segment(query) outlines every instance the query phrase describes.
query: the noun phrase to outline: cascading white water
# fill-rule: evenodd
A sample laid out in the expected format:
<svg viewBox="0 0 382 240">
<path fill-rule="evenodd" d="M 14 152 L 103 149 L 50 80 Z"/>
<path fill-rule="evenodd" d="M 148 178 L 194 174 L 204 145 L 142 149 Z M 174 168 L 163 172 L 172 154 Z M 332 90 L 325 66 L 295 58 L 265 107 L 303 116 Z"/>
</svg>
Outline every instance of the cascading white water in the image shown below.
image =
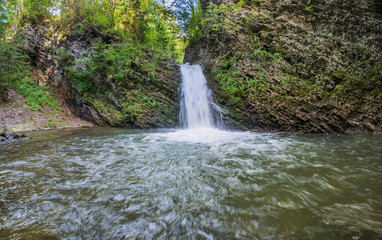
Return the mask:
<svg viewBox="0 0 382 240">
<path fill-rule="evenodd" d="M 202 70 L 202 68 L 198 65 L 190 65 L 187 63 L 181 66 L 182 81 L 181 92 L 181 102 L 180 117 L 181 125 L 188 128 L 192 129 L 199 128 L 210 128 L 215 127 L 213 115 L 211 109 L 215 106 L 215 112 L 217 105 L 212 105 L 212 101 L 211 92 L 207 85 L 207 82 Z M 220 109 L 217 109 L 219 112 L 220 114 Z"/>
</svg>

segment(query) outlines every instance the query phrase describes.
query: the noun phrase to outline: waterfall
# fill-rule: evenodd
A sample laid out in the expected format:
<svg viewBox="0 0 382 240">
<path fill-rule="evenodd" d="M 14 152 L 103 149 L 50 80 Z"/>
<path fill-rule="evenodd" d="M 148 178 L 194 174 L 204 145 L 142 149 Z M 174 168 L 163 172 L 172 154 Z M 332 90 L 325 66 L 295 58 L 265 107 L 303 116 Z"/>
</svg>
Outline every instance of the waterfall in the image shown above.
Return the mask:
<svg viewBox="0 0 382 240">
<path fill-rule="evenodd" d="M 207 85 L 207 82 L 201 67 L 198 65 L 191 65 L 187 64 L 180 66 L 182 75 L 181 94 L 180 119 L 181 126 L 192 129 L 199 128 L 211 128 L 218 127 L 221 123 L 221 109 L 217 105 L 212 102 L 211 92 Z"/>
</svg>

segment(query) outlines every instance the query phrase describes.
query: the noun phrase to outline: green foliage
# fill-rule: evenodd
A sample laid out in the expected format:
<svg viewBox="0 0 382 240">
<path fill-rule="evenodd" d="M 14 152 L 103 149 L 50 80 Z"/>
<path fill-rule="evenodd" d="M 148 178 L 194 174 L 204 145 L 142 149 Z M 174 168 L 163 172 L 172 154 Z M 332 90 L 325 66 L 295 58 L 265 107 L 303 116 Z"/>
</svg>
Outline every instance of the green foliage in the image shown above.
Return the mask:
<svg viewBox="0 0 382 240">
<path fill-rule="evenodd" d="M 41 110 L 41 106 L 47 105 L 54 108 L 58 110 L 60 109 L 59 104 L 55 98 L 52 95 L 48 89 L 44 86 L 38 86 L 30 77 L 26 76 L 25 78 L 20 81 L 16 82 L 14 86 L 23 96 L 25 96 L 27 104 L 34 108 L 35 109 L 40 111 Z"/>
<path fill-rule="evenodd" d="M 233 16 L 239 13 L 240 9 L 244 2 L 245 1 L 241 0 L 236 4 L 234 4 L 231 2 L 227 4 L 216 5 L 212 3 L 208 6 L 208 8 L 206 16 L 201 21 L 201 25 L 204 26 L 208 25 L 212 26 L 212 30 L 215 31 L 219 31 L 223 29 L 231 28 L 236 29 L 237 25 L 241 23 L 241 21 L 237 22 L 233 20 Z"/>
<path fill-rule="evenodd" d="M 73 88 L 74 87 L 80 92 L 87 94 L 100 95 L 104 95 L 111 90 L 111 86 L 107 79 L 111 77 L 113 81 L 127 86 L 131 84 L 130 79 L 136 79 L 136 74 L 139 73 L 141 81 L 149 81 L 153 82 L 157 81 L 155 74 L 160 55 L 159 53 L 149 60 L 146 52 L 141 48 L 132 42 L 106 44 L 100 40 L 93 48 L 90 56 L 76 60 L 75 65 L 67 67 Z"/>
<path fill-rule="evenodd" d="M 6 30 L 9 24 L 8 22 L 8 18 L 9 14 L 7 10 L 8 10 L 6 3 L 7 3 L 6 1 L 2 0 L 0 0 L 0 39 L 1 39 L 5 36 Z"/>
<path fill-rule="evenodd" d="M 118 1 L 114 0 L 99 0 L 101 1 L 93 0 L 56 0 L 58 8 L 60 11 L 60 20 L 64 26 L 74 24 L 80 22 L 84 22 L 88 24 L 102 28 L 109 29 L 115 26 L 115 15 L 116 9 L 118 5 Z"/>
<path fill-rule="evenodd" d="M 174 104 L 168 102 L 166 96 L 151 94 L 163 89 L 174 91 L 170 87 L 158 80 L 173 70 L 165 56 L 182 63 L 185 45 L 184 34 L 174 14 L 158 1 L 154 0 L 133 0 L 129 1 L 111 0 L 0 0 L 0 38 L 5 38 L 10 41 L 15 33 L 31 25 L 38 33 L 42 33 L 54 43 L 66 40 L 68 36 L 79 37 L 83 40 L 96 36 L 100 38 L 95 45 L 93 41 L 85 43 L 92 48 L 90 52 L 83 52 L 81 59 L 63 48 L 57 51 L 57 61 L 60 69 L 64 69 L 64 76 L 68 76 L 72 86 L 77 89 L 82 98 L 95 106 L 101 113 L 110 114 L 116 119 L 132 122 L 136 120 L 141 123 L 147 122 L 147 114 L 153 114 L 149 122 L 154 122 L 157 117 L 166 115 L 167 105 Z M 27 103 L 40 111 L 43 104 L 59 108 L 57 101 L 53 98 L 48 87 L 39 86 L 28 63 L 28 59 L 22 52 L 20 46 L 13 48 L 14 44 L 3 41 L 1 45 L 0 56 L 0 89 L 1 93 L 8 88 L 13 88 L 25 96 Z M 50 121 L 46 125 L 53 127 L 56 122 Z M 54 54 L 54 48 L 50 48 L 50 53 Z"/>
<path fill-rule="evenodd" d="M 180 26 L 175 23 L 175 16 L 173 15 L 165 8 L 163 6 L 153 2 L 150 6 L 146 11 L 145 21 L 144 28 L 144 40 L 142 41 L 147 48 L 152 49 L 163 52 L 168 56 L 174 60 L 182 61 L 184 46 L 182 38 L 182 32 Z"/>
<path fill-rule="evenodd" d="M 189 7 L 184 7 L 185 9 L 189 9 L 190 14 L 185 16 L 180 14 L 181 18 L 184 22 L 184 28 L 188 42 L 190 42 L 202 34 L 202 30 L 207 24 L 211 24 L 214 31 L 218 31 L 229 26 L 233 26 L 236 25 L 232 23 L 232 14 L 237 14 L 244 2 L 245 1 L 241 0 L 236 4 L 231 3 L 216 5 L 211 2 L 208 6 L 207 12 L 204 14 L 202 10 L 200 1 L 187 1 Z"/>
<path fill-rule="evenodd" d="M 57 123 L 56 120 L 55 120 L 52 118 L 51 117 L 45 125 L 45 127 L 50 128 L 56 128 L 57 127 Z"/>
<path fill-rule="evenodd" d="M 162 62 L 165 58 L 158 52 L 148 51 L 140 45 L 133 42 L 117 43 L 107 44 L 99 39 L 89 54 L 89 55 L 73 62 L 69 53 L 61 52 L 60 54 L 62 59 L 67 59 L 67 64 L 73 63 L 73 66 L 67 67 L 68 73 L 72 86 L 76 88 L 85 100 L 93 104 L 98 111 L 108 116 L 112 116 L 116 121 L 128 124 L 132 123 L 136 126 L 147 127 L 148 116 L 155 116 L 149 121 L 153 121 L 157 116 L 164 113 L 166 109 L 162 111 L 160 107 L 164 104 L 168 107 L 169 103 L 164 103 L 166 100 L 162 94 L 156 94 L 166 88 L 162 82 L 159 82 L 159 76 L 167 73 L 163 69 L 164 64 Z M 112 95 L 114 100 L 110 101 Z"/>
<path fill-rule="evenodd" d="M 203 18 L 203 13 L 201 7 L 200 1 L 198 1 L 196 5 L 192 4 L 190 4 L 191 15 L 189 20 L 185 25 L 185 29 L 187 33 L 187 37 L 189 42 L 201 35 L 202 31 L 202 26 L 203 26 L 202 22 Z"/>
<path fill-rule="evenodd" d="M 184 36 L 188 37 L 188 29 L 193 28 L 189 25 L 194 25 L 195 21 L 195 10 L 202 12 L 201 11 L 201 6 L 199 0 L 182 0 L 180 1 L 172 1 L 169 11 L 171 11 L 172 15 L 174 16 L 182 29 Z M 194 12 L 194 17 L 191 21 L 191 19 Z M 190 23 L 190 21 L 192 22 L 194 23 Z"/>
<path fill-rule="evenodd" d="M 26 102 L 31 106 L 37 110 L 41 110 L 41 106 L 47 105 L 56 109 L 59 109 L 59 105 L 56 99 L 52 95 L 46 87 L 42 86 L 38 86 L 34 81 L 30 72 L 30 67 L 26 61 L 27 57 L 22 53 L 20 40 L 12 42 L 0 41 L 0 93 L 4 91 L 7 86 L 16 90 L 26 98 Z"/>
<path fill-rule="evenodd" d="M 238 4 L 237 2 L 235 6 L 239 8 L 242 7 L 242 6 L 244 2 L 244 0 L 239 0 Z"/>
<path fill-rule="evenodd" d="M 222 29 L 227 28 L 231 22 L 232 17 L 230 13 L 234 11 L 235 7 L 235 5 L 231 3 L 229 4 L 230 5 L 222 4 L 218 6 L 214 4 L 210 4 L 208 7 L 207 13 L 207 17 L 202 21 L 202 25 L 211 24 L 212 24 L 212 30 L 214 31 L 218 31 Z"/>
<path fill-rule="evenodd" d="M 106 35 L 117 35 L 121 38 L 128 41 L 133 40 L 137 43 L 142 44 L 147 48 L 163 52 L 172 59 L 180 61 L 180 59 L 183 55 L 184 47 L 181 28 L 175 21 L 175 16 L 162 5 L 153 0 L 135 0 L 131 1 L 109 0 L 97 1 L 102 4 L 91 1 L 85 4 L 84 0 L 76 1 L 72 0 L 73 4 L 63 4 L 61 21 L 65 23 L 64 25 L 72 25 L 80 22 L 86 25 L 91 25 Z"/>
<path fill-rule="evenodd" d="M 378 97 L 382 97 L 382 64 L 376 63 L 372 66 L 367 69 L 365 69 L 362 62 L 356 62 L 353 66 L 349 66 L 343 70 L 338 70 L 333 72 L 326 77 L 328 77 L 336 80 L 336 87 L 332 91 L 328 93 L 328 96 L 335 94 L 351 100 L 357 100 L 358 96 L 354 93 L 358 91 L 363 91 L 362 95 L 364 94 L 371 98 Z"/>
<path fill-rule="evenodd" d="M 255 51 L 251 54 L 251 56 L 255 61 L 260 63 L 263 65 L 269 65 L 273 63 L 273 62 L 277 60 L 282 59 L 282 55 L 279 53 L 278 52 L 274 53 L 270 52 L 263 48 L 262 48 Z M 277 49 L 276 50 L 277 52 Z"/>
<path fill-rule="evenodd" d="M 41 21 L 45 18 L 49 18 L 53 9 L 52 9 L 54 5 L 54 1 L 52 0 L 23 0 L 22 2 L 22 6 L 20 6 L 24 9 L 23 16 L 26 19 L 36 23 Z"/>
<path fill-rule="evenodd" d="M 223 60 L 222 65 L 221 67 L 215 67 L 212 69 L 212 73 L 213 73 L 220 84 L 229 94 L 231 96 L 231 100 L 234 102 L 238 102 L 239 101 L 241 97 L 245 97 L 245 93 L 244 91 L 245 87 L 245 83 L 241 81 L 238 80 L 239 78 L 240 73 L 237 71 L 235 71 L 235 66 L 236 68 L 237 63 L 236 59 L 231 59 L 229 60 Z"/>
<path fill-rule="evenodd" d="M 138 91 L 133 91 L 127 96 L 128 100 L 123 103 L 122 106 L 122 113 L 125 120 L 129 122 L 133 122 L 140 118 L 144 118 L 144 113 L 150 110 L 154 109 L 158 107 L 158 105 L 155 100 L 152 96 L 147 96 Z"/>
<path fill-rule="evenodd" d="M 308 11 L 312 11 L 314 6 L 312 5 L 305 7 L 305 10 Z"/>
<path fill-rule="evenodd" d="M 227 60 L 223 61 L 223 66 L 219 67 L 213 67 L 213 73 L 220 84 L 227 93 L 231 96 L 231 100 L 236 103 L 246 98 L 252 94 L 257 93 L 267 87 L 267 82 L 265 81 L 266 71 L 264 70 L 258 74 L 255 78 L 247 77 L 243 78 L 239 71 L 235 70 L 237 64 L 236 59 L 232 61 Z"/>
<path fill-rule="evenodd" d="M 7 0 L 0 0 L 0 38 L 5 36 L 8 30 L 16 31 L 19 26 L 31 23 L 34 24 L 42 24 L 45 20 L 61 29 L 59 31 L 66 33 L 73 25 L 82 26 L 79 30 L 92 29 L 97 31 L 106 36 L 115 36 L 119 39 L 129 40 L 133 40 L 137 43 L 142 44 L 147 48 L 163 52 L 169 57 L 180 62 L 182 61 L 185 44 L 181 27 L 176 20 L 176 16 L 163 5 L 154 0 L 133 0 L 129 1 L 115 0 Z M 199 14 L 202 11 L 198 8 Z"/>
</svg>

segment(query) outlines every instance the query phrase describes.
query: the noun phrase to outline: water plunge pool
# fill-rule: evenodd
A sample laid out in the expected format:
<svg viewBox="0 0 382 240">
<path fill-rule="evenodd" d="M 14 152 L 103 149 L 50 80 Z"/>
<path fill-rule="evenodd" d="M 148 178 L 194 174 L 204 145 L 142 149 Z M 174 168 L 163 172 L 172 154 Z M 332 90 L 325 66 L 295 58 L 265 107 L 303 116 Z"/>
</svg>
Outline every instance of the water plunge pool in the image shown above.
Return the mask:
<svg viewBox="0 0 382 240">
<path fill-rule="evenodd" d="M 30 133 L 30 140 L 0 143 L 0 239 L 382 239 L 382 136 L 364 135 L 330 136 L 289 134 L 282 133 L 274 134 L 242 132 L 225 132 L 214 129 L 141 131 L 121 129 L 101 128 L 95 129 L 62 130 Z"/>
</svg>

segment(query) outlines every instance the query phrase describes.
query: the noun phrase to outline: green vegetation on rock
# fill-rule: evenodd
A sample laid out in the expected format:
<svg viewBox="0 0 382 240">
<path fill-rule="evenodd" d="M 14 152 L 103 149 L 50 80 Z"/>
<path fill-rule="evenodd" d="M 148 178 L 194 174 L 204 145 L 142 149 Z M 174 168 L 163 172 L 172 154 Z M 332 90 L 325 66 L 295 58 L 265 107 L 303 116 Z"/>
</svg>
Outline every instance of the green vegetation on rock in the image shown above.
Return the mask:
<svg viewBox="0 0 382 240">
<path fill-rule="evenodd" d="M 0 93 L 2 96 L 8 87 L 14 88 L 16 90 L 21 94 L 25 96 L 27 104 L 37 110 L 41 110 L 41 106 L 47 105 L 58 110 L 60 109 L 58 102 L 53 96 L 50 90 L 45 86 L 39 86 L 34 80 L 31 68 L 27 61 L 28 58 L 23 51 L 22 46 L 22 40 L 17 38 L 7 42 L 5 39 L 0 39 Z"/>
<path fill-rule="evenodd" d="M 312 132 L 317 133 L 354 132 L 381 132 L 381 116 L 382 62 L 380 41 L 370 39 L 380 39 L 380 32 L 372 30 L 380 23 L 380 19 L 373 13 L 367 13 L 370 18 L 366 21 L 362 16 L 366 13 L 359 10 L 355 1 L 350 1 L 344 5 L 334 1 L 329 4 L 313 2 L 295 1 L 291 4 L 284 1 L 263 0 L 242 2 L 232 1 L 211 1 L 199 23 L 200 28 L 199 35 L 191 41 L 187 48 L 185 61 L 198 63 L 202 62 L 217 102 L 228 110 L 228 116 L 250 129 Z M 372 11 L 373 4 L 364 6 L 364 11 Z M 346 22 L 334 20 L 346 18 Z"/>
<path fill-rule="evenodd" d="M 177 120 L 177 89 L 179 80 L 176 62 L 182 62 L 186 42 L 181 27 L 177 22 L 174 13 L 162 3 L 152 0 L 119 1 L 121 0 L 84 1 L 39 0 L 35 1 L 2 1 L 0 10 L 1 30 L 1 74 L 0 90 L 5 93 L 8 88 L 13 88 L 25 97 L 27 104 L 40 111 L 44 105 L 59 109 L 58 101 L 53 98 L 56 94 L 74 114 L 84 119 L 103 125 L 134 127 L 151 127 L 174 126 Z M 18 38 L 25 40 L 15 44 Z"/>
</svg>

